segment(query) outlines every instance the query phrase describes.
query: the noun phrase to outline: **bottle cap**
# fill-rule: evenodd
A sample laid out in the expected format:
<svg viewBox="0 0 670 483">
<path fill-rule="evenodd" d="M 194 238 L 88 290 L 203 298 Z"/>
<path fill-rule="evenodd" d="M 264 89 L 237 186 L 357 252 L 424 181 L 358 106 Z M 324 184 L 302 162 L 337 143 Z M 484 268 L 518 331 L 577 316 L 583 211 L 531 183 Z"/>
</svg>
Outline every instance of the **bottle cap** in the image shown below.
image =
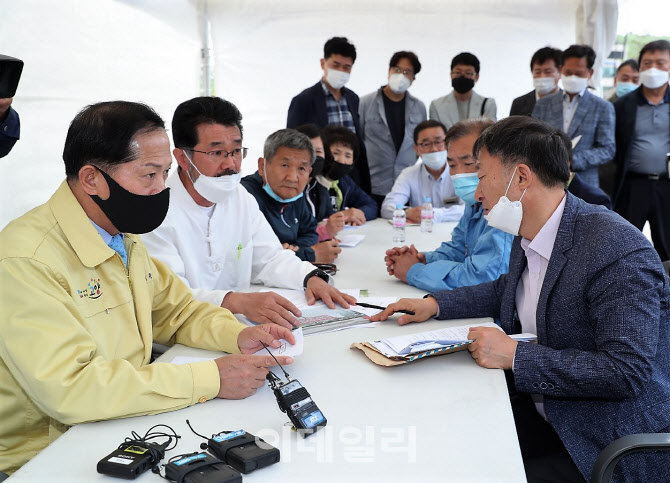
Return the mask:
<svg viewBox="0 0 670 483">
<path fill-rule="evenodd" d="M 430 203 L 432 201 L 430 197 L 425 197 L 424 200 L 424 202 Z"/>
<path fill-rule="evenodd" d="M 396 209 L 404 209 L 404 205 L 402 204 L 396 204 Z"/>
</svg>

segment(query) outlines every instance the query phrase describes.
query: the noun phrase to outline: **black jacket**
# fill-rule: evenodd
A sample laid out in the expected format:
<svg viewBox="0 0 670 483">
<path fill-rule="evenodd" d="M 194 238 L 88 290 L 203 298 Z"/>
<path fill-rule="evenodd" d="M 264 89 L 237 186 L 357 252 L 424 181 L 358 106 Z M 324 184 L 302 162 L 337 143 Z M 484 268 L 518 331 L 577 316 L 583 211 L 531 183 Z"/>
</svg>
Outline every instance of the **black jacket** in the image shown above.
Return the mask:
<svg viewBox="0 0 670 483">
<path fill-rule="evenodd" d="M 324 128 L 328 123 L 325 95 L 320 81 L 314 85 L 304 90 L 292 99 L 288 110 L 287 121 L 287 128 L 295 128 L 301 125 L 311 123 Z M 359 95 L 344 87 L 342 92 L 351 113 L 359 144 L 360 155 L 356 162 L 356 168 L 351 175 L 361 188 L 367 193 L 371 192 L 370 176 L 365 147 L 361 134 L 359 111 Z"/>
<path fill-rule="evenodd" d="M 261 210 L 281 243 L 287 243 L 300 247 L 296 254 L 301 259 L 307 261 L 315 261 L 315 254 L 311 246 L 318 242 L 318 235 L 316 231 L 317 222 L 312 215 L 304 197 L 289 203 L 280 203 L 269 196 L 263 189 L 263 182 L 258 172 L 243 178 L 240 182 L 256 199 Z"/>
<path fill-rule="evenodd" d="M 568 187 L 568 191 L 579 198 L 580 198 L 588 203 L 596 205 L 601 205 L 609 209 L 612 209 L 611 201 L 607 194 L 601 189 L 592 185 L 583 182 L 576 172 Z"/>
<path fill-rule="evenodd" d="M 536 103 L 536 93 L 534 89 L 532 91 L 522 96 L 518 97 L 513 100 L 510 112 L 510 116 L 519 115 L 527 116 L 531 116 Z"/>
</svg>

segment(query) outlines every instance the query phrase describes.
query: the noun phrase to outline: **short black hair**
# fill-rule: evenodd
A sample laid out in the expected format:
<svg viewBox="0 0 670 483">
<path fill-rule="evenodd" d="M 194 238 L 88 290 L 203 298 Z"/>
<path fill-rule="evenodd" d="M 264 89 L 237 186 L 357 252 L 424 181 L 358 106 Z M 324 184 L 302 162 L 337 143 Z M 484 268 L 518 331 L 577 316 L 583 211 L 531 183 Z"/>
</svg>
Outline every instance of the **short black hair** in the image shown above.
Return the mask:
<svg viewBox="0 0 670 483">
<path fill-rule="evenodd" d="M 462 65 L 473 66 L 478 75 L 480 71 L 480 62 L 476 56 L 468 52 L 464 52 L 460 53 L 453 58 L 451 62 L 451 70 L 453 70 L 456 65 Z"/>
<path fill-rule="evenodd" d="M 622 68 L 626 67 L 627 66 L 631 67 L 634 71 L 639 72 L 639 66 L 638 62 L 634 59 L 628 59 L 620 64 L 617 69 L 616 72 L 618 74 Z"/>
<path fill-rule="evenodd" d="M 328 59 L 331 55 L 340 55 L 344 57 L 352 58 L 354 63 L 356 59 L 356 49 L 354 45 L 350 43 L 346 37 L 333 37 L 324 43 L 324 59 Z"/>
<path fill-rule="evenodd" d="M 413 52 L 409 51 L 399 51 L 394 53 L 390 60 L 389 64 L 389 68 L 396 67 L 399 61 L 404 58 L 408 60 L 413 66 L 414 75 L 418 74 L 421 69 L 421 64 L 419 60 L 417 55 Z"/>
<path fill-rule="evenodd" d="M 568 155 L 569 166 L 571 164 L 573 157 L 572 139 L 570 138 L 568 134 L 561 130 L 557 130 L 566 148 Z"/>
<path fill-rule="evenodd" d="M 531 73 L 533 69 L 535 64 L 543 64 L 549 60 L 553 60 L 557 69 L 560 69 L 562 64 L 562 51 L 556 48 L 546 46 L 536 51 L 533 55 L 530 62 L 530 67 Z"/>
<path fill-rule="evenodd" d="M 436 127 L 442 127 L 446 137 L 447 130 L 445 125 L 440 122 L 435 120 L 429 119 L 430 120 L 423 121 L 416 126 L 413 133 L 413 140 L 415 145 L 417 144 L 419 135 L 421 131 L 431 128 Z"/>
<path fill-rule="evenodd" d="M 588 68 L 592 69 L 596 58 L 596 54 L 592 47 L 587 45 L 583 45 L 573 44 L 563 51 L 561 57 L 561 65 L 565 64 L 566 59 L 571 58 L 586 58 Z"/>
<path fill-rule="evenodd" d="M 445 145 L 448 146 L 451 141 L 460 139 L 469 135 L 475 134 L 478 136 L 487 128 L 496 123 L 489 118 L 485 118 L 473 118 L 457 122 L 446 132 Z"/>
<path fill-rule="evenodd" d="M 308 138 L 313 139 L 321 136 L 320 128 L 315 124 L 304 124 L 294 129 L 306 135 Z"/>
<path fill-rule="evenodd" d="M 340 144 L 353 150 L 353 159 L 355 164 L 357 162 L 359 154 L 359 143 L 356 134 L 347 128 L 339 125 L 330 124 L 324 127 L 321 131 L 321 136 L 324 143 L 324 148 L 329 152 L 331 146 L 335 144 Z"/>
<path fill-rule="evenodd" d="M 242 115 L 235 105 L 219 97 L 197 97 L 181 103 L 176 109 L 172 121 L 172 134 L 175 147 L 180 148 L 192 148 L 199 143 L 197 126 L 201 124 L 220 124 L 226 126 L 237 126 L 242 134 Z"/>
<path fill-rule="evenodd" d="M 81 168 L 89 163 L 106 170 L 113 171 L 116 166 L 137 159 L 138 153 L 132 145 L 134 138 L 139 135 L 165 129 L 164 121 L 153 109 L 145 104 L 125 101 L 110 101 L 90 105 L 81 110 L 72 121 L 67 132 L 63 153 L 67 179 L 76 179 Z"/>
<path fill-rule="evenodd" d="M 510 167 L 520 163 L 526 164 L 537 176 L 541 183 L 548 187 L 561 186 L 565 188 L 570 176 L 568 165 L 568 152 L 562 137 L 559 131 L 543 121 L 527 116 L 511 116 L 500 121 L 483 131 L 473 147 L 473 155 L 478 158 L 482 149 L 486 149 L 491 156 L 499 157 L 503 165 Z"/>
<path fill-rule="evenodd" d="M 643 55 L 648 52 L 652 52 L 661 50 L 666 51 L 670 53 L 670 42 L 663 39 L 650 42 L 643 46 L 641 50 L 639 55 L 638 62 L 641 66 Z"/>
</svg>

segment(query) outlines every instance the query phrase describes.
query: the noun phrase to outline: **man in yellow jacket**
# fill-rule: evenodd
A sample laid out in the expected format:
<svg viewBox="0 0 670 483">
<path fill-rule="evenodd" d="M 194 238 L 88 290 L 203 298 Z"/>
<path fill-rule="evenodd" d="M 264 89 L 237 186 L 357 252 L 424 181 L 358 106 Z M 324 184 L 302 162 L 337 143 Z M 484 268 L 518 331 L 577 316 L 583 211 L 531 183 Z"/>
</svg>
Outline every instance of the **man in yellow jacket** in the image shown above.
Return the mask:
<svg viewBox="0 0 670 483">
<path fill-rule="evenodd" d="M 214 398 L 245 398 L 262 386 L 272 361 L 270 357 L 248 355 L 262 348 L 262 343 L 277 347 L 279 337 L 294 342 L 290 331 L 273 323 L 251 328 L 240 324 L 228 310 L 194 300 L 191 292 L 165 264 L 150 258 L 138 234 L 149 232 L 160 225 L 167 212 L 169 193 L 164 181 L 171 164 L 170 144 L 161 118 L 150 108 L 141 104 L 117 101 L 88 106 L 75 117 L 68 131 L 63 155 L 67 177 L 49 201 L 10 223 L 0 234 L 0 470 L 11 474 L 75 423 L 171 411 Z M 153 341 L 169 345 L 175 343 L 236 354 L 209 361 L 181 365 L 149 363 Z M 284 357 L 279 362 L 290 363 L 292 359 Z"/>
</svg>

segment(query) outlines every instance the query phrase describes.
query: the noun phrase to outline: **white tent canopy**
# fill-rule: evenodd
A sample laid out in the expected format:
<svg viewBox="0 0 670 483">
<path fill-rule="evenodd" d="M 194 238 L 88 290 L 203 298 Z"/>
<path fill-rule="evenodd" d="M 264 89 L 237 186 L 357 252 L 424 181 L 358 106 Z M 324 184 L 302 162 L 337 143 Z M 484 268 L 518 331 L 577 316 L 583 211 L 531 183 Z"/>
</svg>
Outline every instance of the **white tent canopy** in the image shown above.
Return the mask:
<svg viewBox="0 0 670 483">
<path fill-rule="evenodd" d="M 593 45 L 601 58 L 608 53 L 616 31 L 617 0 L 468 0 L 417 0 L 410 2 L 395 0 L 349 0 L 310 2 L 302 0 L 147 0 L 143 1 L 26 0 L 3 4 L 0 19 L 0 53 L 24 59 L 25 67 L 14 105 L 22 119 L 21 139 L 8 157 L 0 159 L 4 167 L 0 190 L 0 227 L 47 199 L 63 179 L 62 149 L 69 122 L 82 107 L 98 101 L 117 99 L 140 101 L 153 106 L 169 124 L 177 104 L 200 93 L 201 59 L 205 36 L 203 14 L 210 20 L 216 94 L 236 103 L 244 115 L 245 145 L 252 149 L 242 168 L 245 173 L 254 172 L 266 135 L 285 126 L 287 109 L 292 97 L 321 78 L 319 62 L 325 40 L 333 36 L 346 36 L 356 45 L 358 54 L 349 86 L 361 96 L 385 84 L 390 56 L 397 50 L 412 50 L 418 55 L 423 67 L 410 91 L 427 104 L 451 90 L 448 72 L 451 58 L 462 50 L 474 53 L 481 60 L 481 77 L 475 89 L 484 96 L 496 98 L 499 118 L 507 116 L 512 99 L 533 89 L 528 64 L 533 51 L 548 44 L 562 49 L 579 40 Z"/>
</svg>

